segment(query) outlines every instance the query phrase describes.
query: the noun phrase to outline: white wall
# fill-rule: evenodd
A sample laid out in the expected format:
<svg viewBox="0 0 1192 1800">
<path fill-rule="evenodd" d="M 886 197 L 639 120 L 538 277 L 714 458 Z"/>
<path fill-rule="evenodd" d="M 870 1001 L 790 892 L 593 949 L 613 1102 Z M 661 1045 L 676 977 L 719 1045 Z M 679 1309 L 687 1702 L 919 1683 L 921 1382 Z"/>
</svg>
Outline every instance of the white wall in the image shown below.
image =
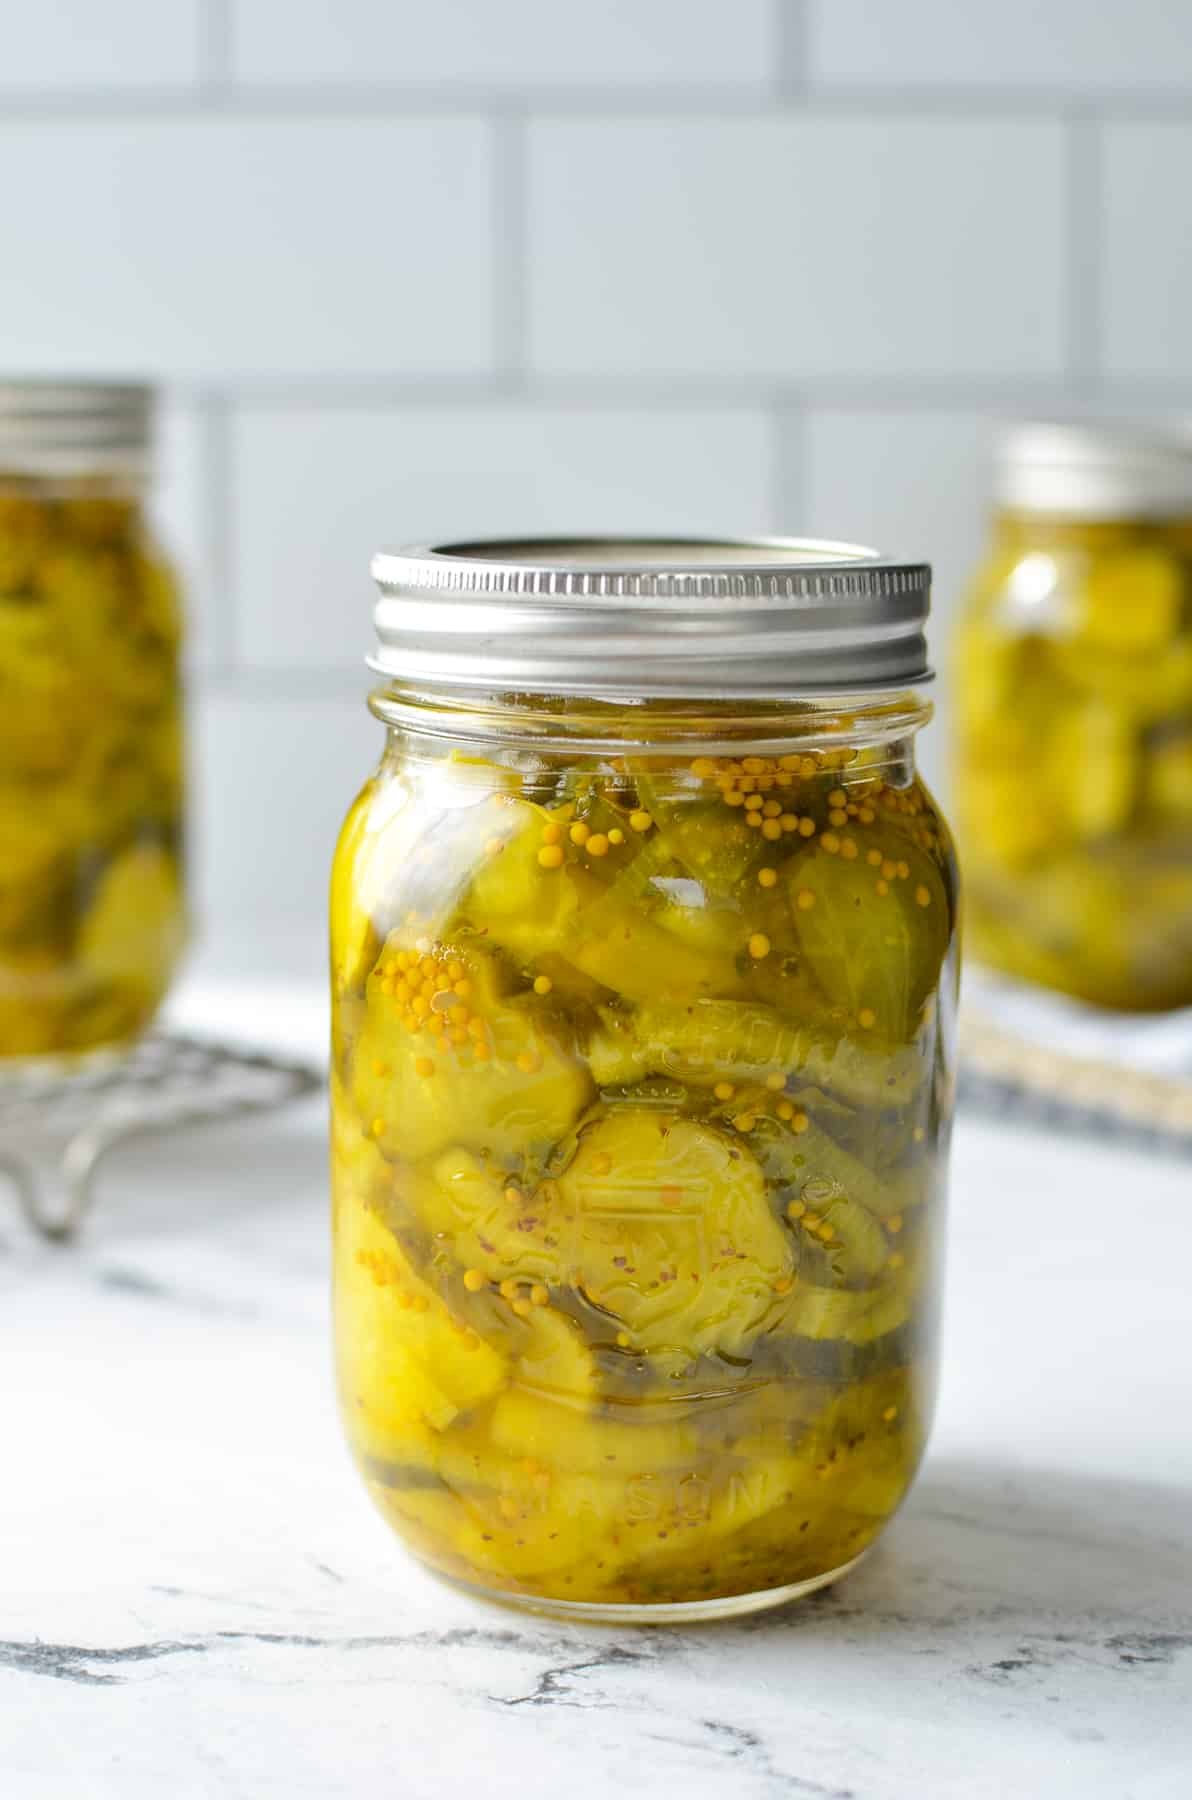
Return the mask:
<svg viewBox="0 0 1192 1800">
<path fill-rule="evenodd" d="M 936 561 L 941 623 L 979 543 L 991 422 L 1024 410 L 1192 410 L 1192 0 L 528 0 L 4 0 L 0 0 L 0 312 L 4 362 L 15 371 L 148 369 L 169 387 L 163 509 L 192 578 L 200 884 L 210 923 L 321 909 L 329 837 L 376 740 L 363 704 L 371 548 L 412 536 L 533 528 L 777 529 L 864 538 Z"/>
</svg>

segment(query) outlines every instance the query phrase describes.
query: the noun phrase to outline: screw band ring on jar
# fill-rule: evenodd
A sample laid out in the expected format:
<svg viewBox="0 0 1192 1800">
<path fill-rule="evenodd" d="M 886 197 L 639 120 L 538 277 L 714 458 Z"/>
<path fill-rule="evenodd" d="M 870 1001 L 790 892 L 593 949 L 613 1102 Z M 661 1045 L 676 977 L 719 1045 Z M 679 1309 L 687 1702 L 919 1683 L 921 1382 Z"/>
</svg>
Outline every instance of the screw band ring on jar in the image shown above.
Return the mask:
<svg viewBox="0 0 1192 1800">
<path fill-rule="evenodd" d="M 930 568 L 924 563 L 890 561 L 861 546 L 783 538 L 701 540 L 550 538 L 449 543 L 378 553 L 371 567 L 381 592 L 373 612 L 378 642 L 369 666 L 398 681 L 434 687 L 513 688 L 563 694 L 738 697 L 904 690 L 931 679 L 924 634 L 930 591 Z"/>
</svg>

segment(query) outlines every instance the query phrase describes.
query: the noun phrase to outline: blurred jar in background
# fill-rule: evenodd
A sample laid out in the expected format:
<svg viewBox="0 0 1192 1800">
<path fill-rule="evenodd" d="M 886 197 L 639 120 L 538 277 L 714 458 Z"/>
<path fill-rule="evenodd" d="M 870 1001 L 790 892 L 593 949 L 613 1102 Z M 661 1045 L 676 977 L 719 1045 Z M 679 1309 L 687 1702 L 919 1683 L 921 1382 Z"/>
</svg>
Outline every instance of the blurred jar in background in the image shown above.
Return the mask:
<svg viewBox="0 0 1192 1800">
<path fill-rule="evenodd" d="M 143 508 L 149 465 L 152 394 L 145 386 L 19 382 L 0 384 L 0 1058 L 77 1052 L 132 1039 L 148 1024 L 165 992 L 186 936 L 181 867 L 183 775 L 178 592 L 173 574 L 152 539 Z"/>
<path fill-rule="evenodd" d="M 967 875 L 966 928 L 973 958 L 995 969 L 1110 1009 L 1152 1011 L 1192 1004 L 1192 458 L 1179 442 L 1098 427 L 1047 424 L 1015 427 L 999 449 L 992 541 L 957 630 L 954 667 L 955 793 L 958 835 Z"/>
</svg>

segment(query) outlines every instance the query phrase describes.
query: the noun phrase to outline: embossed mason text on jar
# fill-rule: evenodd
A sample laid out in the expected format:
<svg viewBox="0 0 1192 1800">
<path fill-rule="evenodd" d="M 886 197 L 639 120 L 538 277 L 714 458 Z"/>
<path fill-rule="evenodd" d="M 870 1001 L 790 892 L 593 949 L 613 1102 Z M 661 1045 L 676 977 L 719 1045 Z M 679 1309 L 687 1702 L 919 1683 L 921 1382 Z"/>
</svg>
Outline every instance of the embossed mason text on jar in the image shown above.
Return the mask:
<svg viewBox="0 0 1192 1800">
<path fill-rule="evenodd" d="M 929 571 L 844 547 L 788 541 L 680 543 L 596 540 L 469 544 L 379 556 L 375 712 L 387 730 L 384 752 L 344 823 L 332 883 L 335 1310 L 341 1400 L 349 1439 L 374 1500 L 399 1534 L 431 1567 L 473 1590 L 577 1616 L 671 1618 L 732 1613 L 798 1596 L 846 1571 L 873 1542 L 908 1490 L 929 1430 L 956 984 L 956 876 L 946 828 L 914 769 Z"/>
</svg>

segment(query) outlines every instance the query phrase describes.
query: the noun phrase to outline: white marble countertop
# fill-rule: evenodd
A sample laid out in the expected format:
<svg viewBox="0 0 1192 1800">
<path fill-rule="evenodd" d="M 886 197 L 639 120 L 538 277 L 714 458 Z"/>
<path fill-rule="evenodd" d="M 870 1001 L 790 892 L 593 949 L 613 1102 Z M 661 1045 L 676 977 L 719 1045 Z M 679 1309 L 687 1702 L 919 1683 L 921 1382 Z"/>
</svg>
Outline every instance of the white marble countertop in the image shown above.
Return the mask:
<svg viewBox="0 0 1192 1800">
<path fill-rule="evenodd" d="M 477 1605 L 418 1572 L 374 1514 L 340 1444 L 328 1365 L 323 1113 L 316 1102 L 273 1120 L 138 1144 L 112 1160 L 86 1241 L 66 1251 L 32 1243 L 7 1205 L 0 1208 L 0 1789 L 14 1800 L 311 1800 L 591 1794 L 946 1800 L 1033 1796 L 1159 1800 L 1192 1792 L 1192 1171 L 1186 1164 L 967 1119 L 958 1128 L 943 1400 L 927 1468 L 881 1549 L 847 1582 L 785 1613 L 703 1630 L 574 1628 Z M 222 1023 L 228 1007 L 288 1047 L 322 1038 L 316 992 L 197 979 L 183 998 L 186 1019 Z"/>
</svg>

